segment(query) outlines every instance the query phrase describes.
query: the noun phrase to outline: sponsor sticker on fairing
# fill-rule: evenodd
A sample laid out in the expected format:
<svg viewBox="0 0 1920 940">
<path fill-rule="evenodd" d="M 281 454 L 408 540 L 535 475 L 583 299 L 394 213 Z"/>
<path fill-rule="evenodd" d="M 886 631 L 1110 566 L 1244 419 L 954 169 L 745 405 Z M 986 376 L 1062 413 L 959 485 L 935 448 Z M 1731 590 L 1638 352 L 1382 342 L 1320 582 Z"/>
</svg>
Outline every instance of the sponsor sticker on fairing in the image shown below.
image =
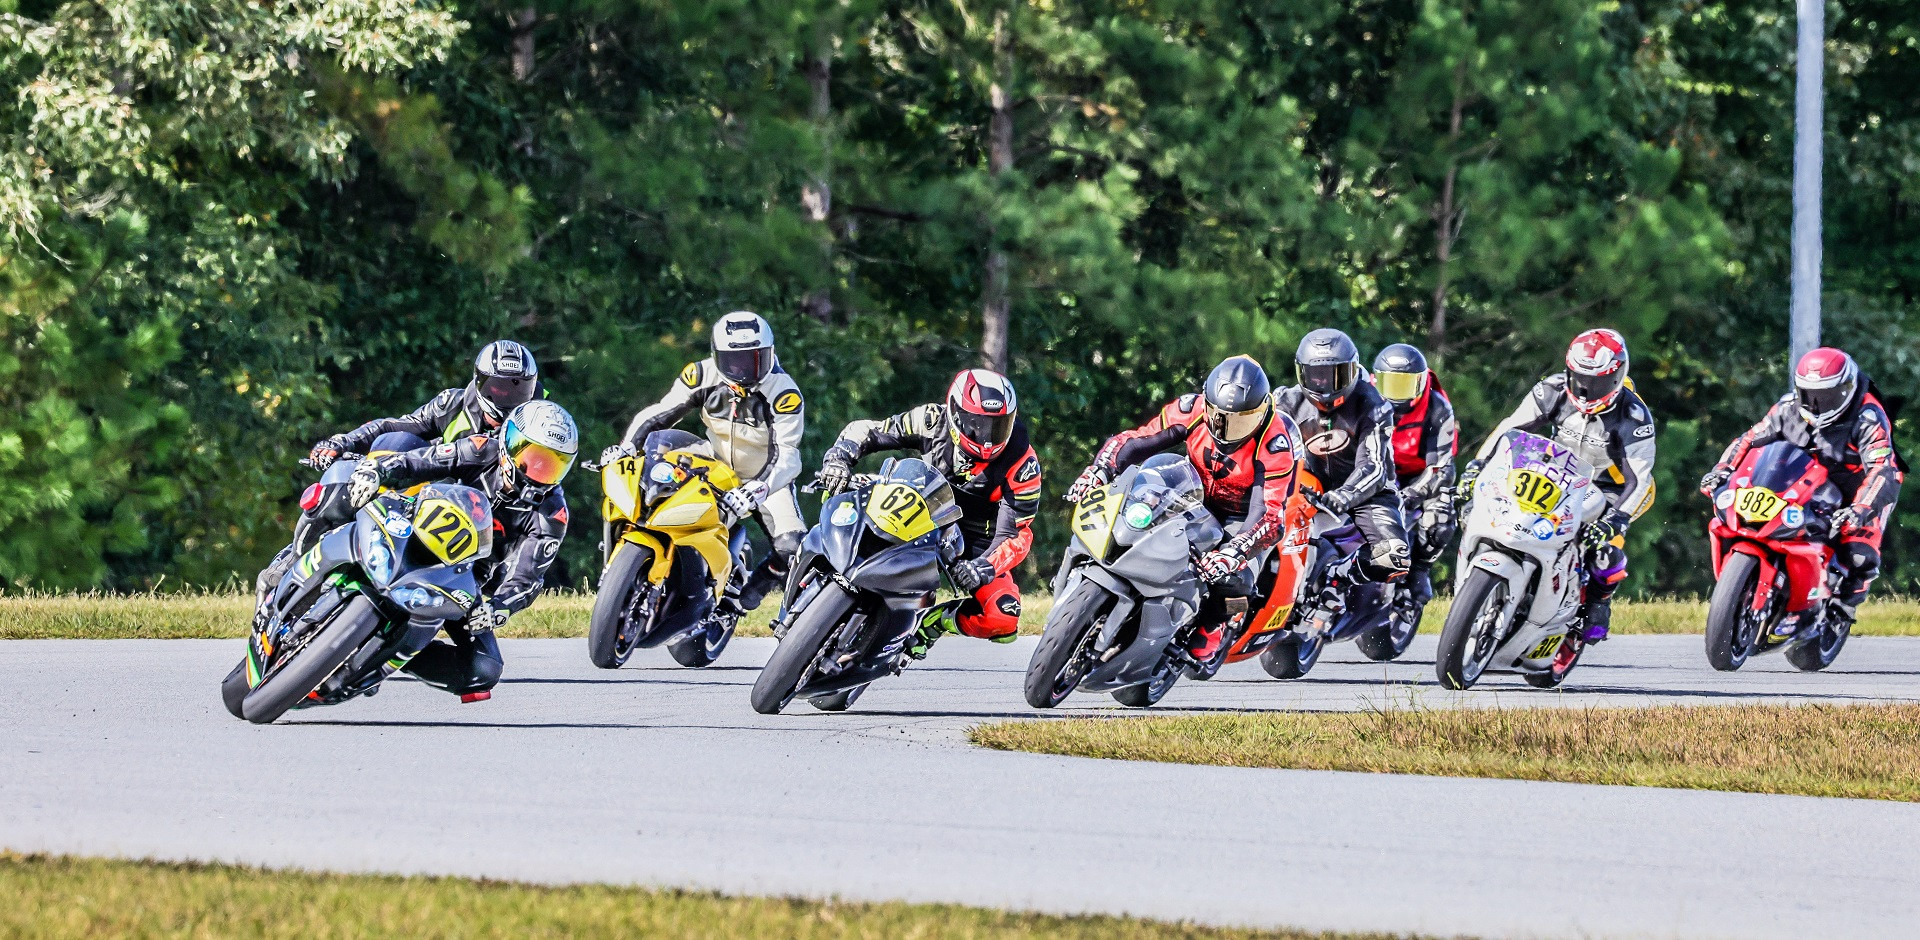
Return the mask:
<svg viewBox="0 0 1920 940">
<path fill-rule="evenodd" d="M 1803 511 L 1798 505 L 1789 505 L 1783 512 L 1783 524 L 1789 527 L 1796 527 L 1802 524 L 1804 518 Z"/>
</svg>

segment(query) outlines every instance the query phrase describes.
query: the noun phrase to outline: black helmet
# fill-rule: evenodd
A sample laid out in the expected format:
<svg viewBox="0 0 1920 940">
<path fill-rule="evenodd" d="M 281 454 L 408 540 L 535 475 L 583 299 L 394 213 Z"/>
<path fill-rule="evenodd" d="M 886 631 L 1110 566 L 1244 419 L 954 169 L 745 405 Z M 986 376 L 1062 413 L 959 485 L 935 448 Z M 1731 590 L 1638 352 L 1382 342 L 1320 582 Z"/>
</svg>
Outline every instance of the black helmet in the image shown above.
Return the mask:
<svg viewBox="0 0 1920 940">
<path fill-rule="evenodd" d="M 1211 371 L 1205 386 L 1205 417 L 1209 430 L 1220 445 L 1231 448 L 1255 434 L 1265 422 L 1271 410 L 1271 387 L 1264 369 L 1251 356 L 1239 355 L 1224 360 Z"/>
<path fill-rule="evenodd" d="M 1359 380 L 1360 370 L 1358 351 L 1352 340 L 1342 331 L 1330 327 L 1311 331 L 1301 340 L 1296 353 L 1298 383 L 1311 400 L 1322 410 L 1338 407 L 1352 392 Z"/>
<path fill-rule="evenodd" d="M 1426 359 L 1419 349 L 1409 344 L 1398 343 L 1387 346 L 1379 352 L 1373 364 L 1374 384 L 1382 396 L 1399 410 L 1406 410 L 1427 391 L 1429 376 L 1429 367 Z"/>
<path fill-rule="evenodd" d="M 523 345 L 510 340 L 499 340 L 484 346 L 474 361 L 474 385 L 483 413 L 496 426 L 511 410 L 535 398 L 538 381 L 538 368 L 532 353 Z"/>
</svg>

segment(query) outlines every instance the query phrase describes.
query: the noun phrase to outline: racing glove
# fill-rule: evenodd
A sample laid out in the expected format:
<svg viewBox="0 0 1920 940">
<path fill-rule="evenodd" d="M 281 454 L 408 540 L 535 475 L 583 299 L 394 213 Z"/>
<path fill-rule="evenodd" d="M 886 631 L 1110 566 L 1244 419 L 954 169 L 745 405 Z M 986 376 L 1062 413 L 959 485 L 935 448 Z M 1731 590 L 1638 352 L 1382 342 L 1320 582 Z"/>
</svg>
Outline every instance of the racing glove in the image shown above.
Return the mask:
<svg viewBox="0 0 1920 940">
<path fill-rule="evenodd" d="M 1097 466 L 1088 466 L 1064 494 L 1066 501 L 1076 504 L 1085 498 L 1090 492 L 1110 482 L 1110 477 L 1106 470 Z"/>
<path fill-rule="evenodd" d="M 1588 524 L 1581 530 L 1581 544 L 1584 549 L 1591 551 L 1600 548 L 1625 532 L 1625 526 L 1609 517 Z"/>
<path fill-rule="evenodd" d="M 1455 489 L 1457 499 L 1462 502 L 1469 502 L 1473 499 L 1475 486 L 1483 465 L 1481 461 L 1475 460 L 1468 463 L 1464 468 Z"/>
<path fill-rule="evenodd" d="M 1238 551 L 1231 548 L 1223 548 L 1206 552 L 1200 560 L 1199 571 L 1202 578 L 1209 582 L 1220 582 L 1232 576 L 1245 564 L 1246 558 Z"/>
<path fill-rule="evenodd" d="M 314 469 L 323 471 L 329 468 L 345 450 L 345 443 L 337 436 L 324 439 L 312 446 L 307 462 Z"/>
<path fill-rule="evenodd" d="M 1845 535 L 1851 532 L 1867 530 L 1875 514 L 1870 506 L 1854 504 L 1842 508 L 1834 513 L 1830 521 L 1830 530 L 1837 535 Z"/>
<path fill-rule="evenodd" d="M 830 497 L 845 491 L 852 476 L 852 466 L 848 463 L 830 458 L 824 461 L 813 482 L 813 486 L 825 495 Z"/>
<path fill-rule="evenodd" d="M 1701 477 L 1699 491 L 1704 495 L 1710 497 L 1731 477 L 1731 470 L 1727 468 L 1716 467 Z"/>
<path fill-rule="evenodd" d="M 600 465 L 606 466 L 624 457 L 633 455 L 635 452 L 633 447 L 628 443 L 622 442 L 608 447 L 600 455 Z"/>
<path fill-rule="evenodd" d="M 496 630 L 506 624 L 511 615 L 511 611 L 494 607 L 490 601 L 483 601 L 470 612 L 465 625 L 469 632 L 475 634 Z"/>
<path fill-rule="evenodd" d="M 997 577 L 998 573 L 990 561 L 982 559 L 957 561 L 950 570 L 950 575 L 957 589 L 964 593 L 970 594 Z"/>
<path fill-rule="evenodd" d="M 726 510 L 736 519 L 744 518 L 756 509 L 769 495 L 769 487 L 764 481 L 750 480 L 721 495 L 721 501 Z"/>
<path fill-rule="evenodd" d="M 1349 491 L 1342 489 L 1320 495 L 1318 499 L 1319 507 L 1324 511 L 1338 515 L 1346 515 L 1352 507 L 1352 495 Z"/>
<path fill-rule="evenodd" d="M 376 496 L 382 484 L 382 477 L 376 462 L 371 459 L 365 459 L 356 467 L 348 483 L 348 496 L 350 505 L 357 509 L 367 504 Z"/>
</svg>

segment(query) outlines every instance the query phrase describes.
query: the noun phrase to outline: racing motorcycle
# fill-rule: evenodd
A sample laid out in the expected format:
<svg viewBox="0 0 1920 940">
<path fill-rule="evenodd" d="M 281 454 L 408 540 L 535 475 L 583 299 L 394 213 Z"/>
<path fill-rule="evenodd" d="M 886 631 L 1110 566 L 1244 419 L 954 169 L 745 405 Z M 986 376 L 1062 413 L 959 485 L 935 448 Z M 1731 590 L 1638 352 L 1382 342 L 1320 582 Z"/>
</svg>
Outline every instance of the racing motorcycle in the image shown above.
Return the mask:
<svg viewBox="0 0 1920 940">
<path fill-rule="evenodd" d="M 271 723 L 292 708 L 339 704 L 356 696 L 376 694 L 383 679 L 424 649 L 446 623 L 463 621 L 481 596 L 473 566 L 491 555 L 494 530 L 490 501 L 480 490 L 456 484 L 433 483 L 402 493 L 385 491 L 356 511 L 351 522 L 327 532 L 302 554 L 272 592 L 268 611 L 251 632 L 245 657 L 222 682 L 222 700 L 231 714 L 255 723 Z M 344 491 L 355 462 L 337 461 L 315 486 Z"/>
<path fill-rule="evenodd" d="M 1261 653 L 1261 665 L 1270 676 L 1282 679 L 1299 679 L 1310 671 L 1328 644 L 1351 639 L 1370 660 L 1391 660 L 1404 653 L 1416 633 L 1419 619 L 1410 602 L 1410 592 L 1400 583 L 1357 582 L 1353 576 L 1365 538 L 1350 518 L 1327 511 L 1317 499 L 1323 488 L 1316 476 L 1303 468 L 1298 471 L 1298 490 L 1288 508 L 1288 528 L 1280 548 L 1282 557 L 1298 557 L 1304 574 L 1283 632 Z"/>
<path fill-rule="evenodd" d="M 1053 583 L 1055 602 L 1027 671 L 1024 687 L 1026 701 L 1035 708 L 1054 708 L 1076 690 L 1108 692 L 1123 705 L 1143 708 L 1157 703 L 1188 668 L 1203 669 L 1185 650 L 1205 590 L 1193 559 L 1225 538 L 1220 522 L 1203 506 L 1204 482 L 1184 456 L 1163 453 L 1124 471 L 1111 484 L 1090 491 L 1071 511 L 1072 540 Z M 1242 635 L 1232 646 L 1244 651 L 1250 638 Z"/>
<path fill-rule="evenodd" d="M 1737 671 L 1750 655 L 1784 649 L 1788 661 L 1801 670 L 1817 671 L 1832 663 L 1849 636 L 1851 620 L 1834 614 L 1830 603 L 1845 573 L 1828 542 L 1830 518 L 1844 498 L 1819 461 L 1792 443 L 1780 441 L 1749 452 L 1729 479 L 1714 494 L 1715 513 L 1708 526 L 1716 580 L 1707 615 L 1705 643 L 1708 660 L 1717 671 Z"/>
<path fill-rule="evenodd" d="M 1480 475 L 1462 525 L 1454 601 L 1440 636 L 1435 670 L 1441 685 L 1451 689 L 1469 689 L 1488 669 L 1515 670 L 1533 687 L 1551 688 L 1563 683 L 1585 649 L 1575 622 L 1584 589 L 1585 575 L 1579 538 L 1580 529 L 1606 511 L 1606 498 L 1592 483 L 1592 469 L 1572 451 L 1547 438 L 1517 430 L 1506 433 Z"/>
<path fill-rule="evenodd" d="M 752 686 L 751 706 L 761 714 L 777 714 L 798 697 L 827 712 L 846 710 L 874 680 L 903 671 L 908 660 L 907 646 L 922 622 L 951 614 L 965 597 L 934 606 L 933 597 L 942 582 L 944 564 L 962 551 L 961 510 L 945 477 L 919 458 L 887 459 L 877 475 L 857 475 L 850 490 L 824 501 L 820 522 L 809 530 L 789 572 L 785 597 L 793 599 L 782 611 L 774 627 L 780 643 Z"/>
<path fill-rule="evenodd" d="M 666 645 L 672 658 L 682 666 L 701 667 L 714 663 L 732 638 L 738 617 L 716 613 L 716 603 L 732 579 L 744 580 L 745 531 L 724 516 L 719 495 L 740 485 L 737 473 L 718 459 L 709 443 L 684 430 L 669 429 L 649 433 L 639 454 L 620 457 L 602 466 L 583 465 L 601 473 L 603 489 L 603 569 L 590 618 L 588 640 L 590 661 L 602 669 L 619 669 L 636 649 Z"/>
</svg>

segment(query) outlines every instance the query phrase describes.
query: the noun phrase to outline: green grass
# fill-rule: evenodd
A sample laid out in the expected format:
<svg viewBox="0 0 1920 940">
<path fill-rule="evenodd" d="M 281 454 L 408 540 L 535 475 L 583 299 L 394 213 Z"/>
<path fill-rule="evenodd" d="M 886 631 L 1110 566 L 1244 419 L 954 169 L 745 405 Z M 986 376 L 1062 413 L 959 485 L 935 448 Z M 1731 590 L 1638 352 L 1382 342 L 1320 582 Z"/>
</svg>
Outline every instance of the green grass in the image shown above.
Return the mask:
<svg viewBox="0 0 1920 940">
<path fill-rule="evenodd" d="M 153 593 L 149 594 L 29 594 L 0 596 L 0 639 L 77 638 L 108 639 L 141 638 L 244 638 L 251 611 L 251 596 L 234 593 Z M 543 595 L 531 609 L 513 618 L 501 635 L 510 638 L 584 637 L 592 604 L 592 594 L 560 590 Z M 1617 602 L 1612 626 L 1616 634 L 1697 634 L 1704 630 L 1705 602 L 1686 598 Z M 1871 599 L 1864 607 L 1853 634 L 1871 636 L 1920 636 L 1920 600 L 1905 598 Z M 1021 633 L 1039 634 L 1051 605 L 1051 597 L 1037 591 L 1025 597 Z M 739 636 L 765 636 L 779 601 L 777 593 L 742 622 Z M 1441 597 L 1430 605 L 1421 632 L 1438 633 L 1450 601 Z"/>
<path fill-rule="evenodd" d="M 974 743 L 990 748 L 1089 757 L 1248 767 L 1287 768 L 1498 778 L 1920 801 L 1920 705 L 1814 705 L 1666 706 L 1624 709 L 1430 709 L 1401 706 L 1355 713 L 1243 713 L 1219 715 L 1005 722 L 976 727 L 969 733 Z"/>
<path fill-rule="evenodd" d="M 129 862 L 0 853 L 0 937 L 174 936 L 255 938 L 368 937 L 561 937 L 584 936 L 835 938 L 1146 938 L 1293 938 L 1359 936 L 1280 931 L 1227 930 L 1115 917 L 1054 917 L 945 905 L 740 898 L 707 893 L 600 886 L 550 887 L 448 878 L 357 876 L 268 871 L 236 866 Z"/>
</svg>

